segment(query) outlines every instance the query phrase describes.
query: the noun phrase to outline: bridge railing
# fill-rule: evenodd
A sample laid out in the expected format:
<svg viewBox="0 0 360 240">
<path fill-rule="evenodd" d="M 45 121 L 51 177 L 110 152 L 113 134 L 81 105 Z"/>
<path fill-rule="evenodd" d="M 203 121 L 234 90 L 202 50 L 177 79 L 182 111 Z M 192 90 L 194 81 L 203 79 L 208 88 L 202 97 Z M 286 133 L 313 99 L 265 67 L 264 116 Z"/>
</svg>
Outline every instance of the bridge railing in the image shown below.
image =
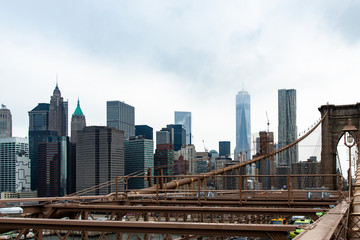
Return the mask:
<svg viewBox="0 0 360 240">
<path fill-rule="evenodd" d="M 285 200 L 289 203 L 300 200 L 310 200 L 315 201 L 320 200 L 341 201 L 344 197 L 343 190 L 345 189 L 343 177 L 339 174 L 295 174 L 291 175 L 219 175 L 195 181 L 200 175 L 156 176 L 151 177 L 141 176 L 134 176 L 125 178 L 123 189 L 117 188 L 115 195 L 122 194 L 128 198 L 134 196 L 139 196 L 138 189 L 143 189 L 144 187 L 153 186 L 154 191 L 148 194 L 140 193 L 141 196 L 154 198 L 158 201 L 167 197 L 178 198 L 194 198 L 199 200 L 209 200 L 217 198 L 237 199 L 241 204 L 252 199 L 260 200 L 265 198 L 261 196 L 269 197 L 269 193 L 273 194 L 273 199 Z M 165 183 L 176 182 L 185 177 L 195 179 L 191 183 L 173 188 L 167 189 Z M 334 178 L 334 180 L 337 184 L 334 189 L 329 189 L 322 186 L 322 178 Z"/>
</svg>

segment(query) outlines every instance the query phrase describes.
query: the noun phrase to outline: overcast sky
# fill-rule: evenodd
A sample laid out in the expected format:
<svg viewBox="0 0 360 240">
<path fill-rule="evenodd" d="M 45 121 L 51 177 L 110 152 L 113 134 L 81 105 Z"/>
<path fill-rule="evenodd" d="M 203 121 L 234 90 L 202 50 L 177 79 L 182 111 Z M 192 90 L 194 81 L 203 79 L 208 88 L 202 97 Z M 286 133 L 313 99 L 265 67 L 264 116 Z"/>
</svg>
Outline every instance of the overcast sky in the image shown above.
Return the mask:
<svg viewBox="0 0 360 240">
<path fill-rule="evenodd" d="M 115 0 L 64 0 L 60 1 L 44 0 L 1 0 L 0 5 L 0 80 L 1 86 L 0 103 L 4 104 L 11 110 L 13 118 L 13 136 L 24 137 L 28 135 L 28 112 L 41 102 L 48 103 L 56 84 L 56 73 L 61 94 L 69 103 L 69 115 L 74 112 L 78 97 L 88 125 L 106 125 L 106 100 L 121 100 L 135 107 L 135 124 L 146 124 L 154 128 L 154 133 L 174 121 L 174 111 L 192 111 L 194 141 L 197 151 L 203 151 L 203 139 L 207 148 L 218 150 L 218 141 L 231 141 L 231 149 L 235 149 L 235 95 L 244 88 L 251 96 L 251 126 L 253 134 L 267 128 L 266 111 L 269 117 L 270 128 L 277 136 L 277 89 L 297 89 L 297 123 L 299 132 L 306 130 L 321 117 L 317 107 L 327 104 L 353 104 L 359 102 L 360 50 L 360 2 L 348 0 L 337 1 L 327 0 L 320 1 L 306 0 L 293 1 L 271 0 L 256 1 L 168 0 L 133 0 L 129 1 Z M 304 143 L 303 150 L 307 145 L 318 145 L 318 136 L 309 143 Z M 317 149 L 313 146 L 309 151 L 314 153 Z"/>
</svg>

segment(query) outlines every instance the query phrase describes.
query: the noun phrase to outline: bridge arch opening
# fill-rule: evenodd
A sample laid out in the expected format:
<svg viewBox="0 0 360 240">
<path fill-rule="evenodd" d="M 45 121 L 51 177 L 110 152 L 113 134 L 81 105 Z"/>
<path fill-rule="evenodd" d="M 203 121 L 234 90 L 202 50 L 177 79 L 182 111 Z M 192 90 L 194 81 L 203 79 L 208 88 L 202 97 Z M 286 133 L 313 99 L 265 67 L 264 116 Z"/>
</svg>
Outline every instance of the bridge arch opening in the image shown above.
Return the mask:
<svg viewBox="0 0 360 240">
<path fill-rule="evenodd" d="M 321 152 L 322 174 L 337 174 L 337 169 L 338 145 L 342 146 L 344 133 L 346 129 L 345 127 L 349 124 L 349 119 L 351 119 L 351 123 L 357 130 L 351 132 L 355 142 L 353 149 L 359 148 L 360 124 L 360 103 L 350 105 L 324 105 L 319 108 L 322 116 L 326 115 L 322 124 L 322 148 Z M 331 178 L 325 177 L 323 180 L 323 185 L 332 189 L 336 187 L 337 183 L 335 178 Z M 348 165 L 341 171 L 343 172 L 348 170 Z M 344 167 L 345 163 L 340 166 Z M 346 175 L 343 177 L 347 177 L 347 173 Z"/>
</svg>

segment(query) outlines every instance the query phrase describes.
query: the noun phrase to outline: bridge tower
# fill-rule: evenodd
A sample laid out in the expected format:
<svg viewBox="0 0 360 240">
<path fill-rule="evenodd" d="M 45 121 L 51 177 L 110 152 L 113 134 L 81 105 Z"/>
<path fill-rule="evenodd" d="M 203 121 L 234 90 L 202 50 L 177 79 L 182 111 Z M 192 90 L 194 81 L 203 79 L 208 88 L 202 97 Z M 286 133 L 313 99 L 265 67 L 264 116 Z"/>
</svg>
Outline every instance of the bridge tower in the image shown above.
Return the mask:
<svg viewBox="0 0 360 240">
<path fill-rule="evenodd" d="M 348 124 L 348 119 L 351 119 L 351 123 L 359 130 L 353 135 L 359 150 L 360 122 L 360 102 L 352 105 L 324 105 L 319 108 L 322 118 L 327 111 L 327 115 L 324 120 L 322 124 L 322 148 L 321 152 L 322 172 L 324 174 L 336 174 L 336 161 L 337 147 L 339 142 L 341 138 L 344 134 L 343 128 Z M 323 180 L 323 185 L 332 189 L 336 186 L 336 178 L 326 178 L 326 176 Z"/>
</svg>

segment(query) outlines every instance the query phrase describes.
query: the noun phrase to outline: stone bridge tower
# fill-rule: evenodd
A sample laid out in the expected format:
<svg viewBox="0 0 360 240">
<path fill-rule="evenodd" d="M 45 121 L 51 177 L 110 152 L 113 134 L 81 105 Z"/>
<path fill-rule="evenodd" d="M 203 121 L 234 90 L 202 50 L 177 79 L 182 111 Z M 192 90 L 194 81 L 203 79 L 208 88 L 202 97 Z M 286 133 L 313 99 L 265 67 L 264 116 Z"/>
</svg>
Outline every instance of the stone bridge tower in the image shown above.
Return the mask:
<svg viewBox="0 0 360 240">
<path fill-rule="evenodd" d="M 324 174 L 336 174 L 336 160 L 337 148 L 339 141 L 344 134 L 343 128 L 348 124 L 348 120 L 351 119 L 351 124 L 355 126 L 358 130 L 352 134 L 357 144 L 358 149 L 359 148 L 360 120 L 360 103 L 352 105 L 324 105 L 319 108 L 322 118 L 327 111 L 328 113 L 324 120 L 322 124 L 322 148 L 321 152 L 322 172 Z M 323 185 L 332 189 L 336 186 L 336 178 L 325 177 L 323 180 Z"/>
</svg>

